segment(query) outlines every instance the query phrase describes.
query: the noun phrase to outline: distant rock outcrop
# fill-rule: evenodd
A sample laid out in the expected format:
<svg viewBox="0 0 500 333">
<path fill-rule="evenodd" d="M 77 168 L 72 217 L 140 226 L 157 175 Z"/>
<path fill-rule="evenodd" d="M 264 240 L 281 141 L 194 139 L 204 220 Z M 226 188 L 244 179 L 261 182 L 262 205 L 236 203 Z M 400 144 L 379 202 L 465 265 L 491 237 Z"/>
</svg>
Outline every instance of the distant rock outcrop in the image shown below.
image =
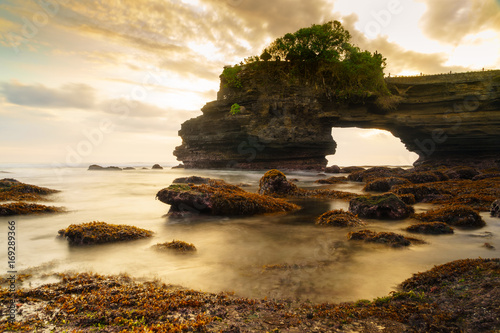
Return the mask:
<svg viewBox="0 0 500 333">
<path fill-rule="evenodd" d="M 269 62 L 266 70 L 247 68 L 238 73 L 240 88 L 230 87 L 222 75 L 217 100 L 206 104 L 202 109 L 203 115 L 184 122 L 179 132 L 183 142 L 173 152 L 186 168 L 303 169 L 325 169 L 327 162 L 325 156 L 335 154 L 336 144 L 332 136 L 332 128 L 339 127 L 371 128 L 388 130 L 402 141 L 409 151 L 417 153 L 420 157 L 416 164 L 475 165 L 483 167 L 500 165 L 500 71 L 492 71 L 431 76 L 386 78 L 388 87 L 399 103 L 384 106 L 384 99 L 370 96 L 358 100 L 339 98 L 331 88 L 283 79 L 294 75 L 286 72 L 286 63 Z M 230 111 L 235 102 L 245 110 L 233 116 Z"/>
<path fill-rule="evenodd" d="M 119 167 L 114 166 L 104 167 L 103 167 L 99 165 L 90 165 L 88 169 L 90 171 L 122 171 L 123 169 Z"/>
</svg>

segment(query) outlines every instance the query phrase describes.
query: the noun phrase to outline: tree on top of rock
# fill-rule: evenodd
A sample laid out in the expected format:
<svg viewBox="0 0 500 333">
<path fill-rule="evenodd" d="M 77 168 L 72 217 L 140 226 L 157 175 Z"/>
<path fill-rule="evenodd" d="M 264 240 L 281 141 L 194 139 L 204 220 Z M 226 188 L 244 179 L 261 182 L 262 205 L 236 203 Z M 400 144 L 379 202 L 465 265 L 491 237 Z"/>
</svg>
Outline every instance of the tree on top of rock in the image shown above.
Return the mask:
<svg viewBox="0 0 500 333">
<path fill-rule="evenodd" d="M 275 40 L 264 52 L 270 54 L 274 60 L 301 61 L 339 61 L 345 58 L 347 50 L 352 47 L 349 43 L 351 36 L 349 32 L 343 28 L 339 21 L 332 21 L 319 25 L 315 24 L 307 28 L 302 28 L 294 33 L 289 33 Z"/>
</svg>

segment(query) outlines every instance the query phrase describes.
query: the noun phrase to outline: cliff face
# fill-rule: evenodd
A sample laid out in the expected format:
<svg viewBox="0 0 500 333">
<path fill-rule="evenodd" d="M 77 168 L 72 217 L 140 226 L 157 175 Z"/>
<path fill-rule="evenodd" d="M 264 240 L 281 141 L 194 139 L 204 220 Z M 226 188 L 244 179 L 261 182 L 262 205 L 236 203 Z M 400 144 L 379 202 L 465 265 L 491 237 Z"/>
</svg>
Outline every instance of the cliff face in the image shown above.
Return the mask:
<svg viewBox="0 0 500 333">
<path fill-rule="evenodd" d="M 368 98 L 361 101 L 348 103 L 331 97 L 321 86 L 285 80 L 274 68 L 268 71 L 245 69 L 238 74 L 243 88 L 228 88 L 222 76 L 217 100 L 206 104 L 202 109 L 203 115 L 183 123 L 179 134 L 183 140 L 183 144 L 175 149 L 174 154 L 187 168 L 308 169 L 322 169 L 327 163 L 325 156 L 335 154 L 336 144 L 332 137 L 332 127 L 351 127 L 385 129 L 391 132 L 403 142 L 407 148 L 420 156 L 418 163 L 482 163 L 486 165 L 500 164 L 500 71 L 495 71 L 405 78 L 387 78 L 386 82 L 393 95 L 400 97 L 397 107 L 388 110 L 382 107 L 383 101 Z M 230 115 L 230 107 L 237 102 L 243 109 L 238 115 Z"/>
</svg>

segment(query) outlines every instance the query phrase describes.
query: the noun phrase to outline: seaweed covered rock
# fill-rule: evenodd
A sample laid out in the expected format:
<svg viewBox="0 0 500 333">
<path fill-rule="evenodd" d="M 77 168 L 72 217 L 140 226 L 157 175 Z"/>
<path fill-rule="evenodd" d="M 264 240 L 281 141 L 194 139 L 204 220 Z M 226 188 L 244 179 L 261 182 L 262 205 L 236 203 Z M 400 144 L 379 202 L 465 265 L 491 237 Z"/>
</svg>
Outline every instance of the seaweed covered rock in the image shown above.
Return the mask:
<svg viewBox="0 0 500 333">
<path fill-rule="evenodd" d="M 496 199 L 491 205 L 490 212 L 491 216 L 496 217 L 500 217 L 500 199 Z"/>
<path fill-rule="evenodd" d="M 333 166 L 326 167 L 325 170 L 326 173 L 339 173 L 341 172 L 341 168 L 338 166 L 337 165 L 333 165 Z"/>
<path fill-rule="evenodd" d="M 44 196 L 55 193 L 60 191 L 47 188 L 23 183 L 15 179 L 8 178 L 0 179 L 0 201 L 19 201 L 23 200 L 28 201 L 34 201 L 43 200 Z"/>
<path fill-rule="evenodd" d="M 452 193 L 448 188 L 444 187 L 440 187 L 434 184 L 409 184 L 405 185 L 396 185 L 390 190 L 398 195 L 413 194 L 417 202 L 431 201 L 437 198 L 441 198 L 445 200 L 450 198 Z"/>
<path fill-rule="evenodd" d="M 16 203 L 0 204 L 0 216 L 26 215 L 33 214 L 53 213 L 64 212 L 64 209 L 59 207 L 49 206 L 37 204 L 30 204 L 23 202 L 18 202 Z"/>
<path fill-rule="evenodd" d="M 444 206 L 444 207 L 432 210 L 420 214 L 416 214 L 415 217 L 423 221 L 436 221 L 443 222 L 456 227 L 473 228 L 481 227 L 485 226 L 485 222 L 477 212 L 471 208 L 466 206 L 458 205 L 451 205 L 449 206 Z"/>
<path fill-rule="evenodd" d="M 472 167 L 468 166 L 458 166 L 452 168 L 445 171 L 445 174 L 451 179 L 472 179 L 476 176 L 479 175 L 479 171 L 476 169 Z"/>
<path fill-rule="evenodd" d="M 398 197 L 392 193 L 388 193 L 377 196 L 359 196 L 350 200 L 349 205 L 349 211 L 361 217 L 380 219 L 390 219 L 394 220 L 407 218 L 414 213 L 414 208 L 406 204 Z"/>
<path fill-rule="evenodd" d="M 351 232 L 347 235 L 348 240 L 360 240 L 368 242 L 380 243 L 394 247 L 399 247 L 408 246 L 412 244 L 420 244 L 425 243 L 418 239 L 408 237 L 398 234 L 391 232 L 375 232 L 371 230 L 362 230 L 355 232 Z"/>
<path fill-rule="evenodd" d="M 176 183 L 195 184 L 208 184 L 210 180 L 210 178 L 206 178 L 197 176 L 192 176 L 188 177 L 183 177 L 174 179 L 173 183 L 176 184 Z"/>
<path fill-rule="evenodd" d="M 315 181 L 315 183 L 322 184 L 331 184 L 344 183 L 348 180 L 347 179 L 346 177 L 338 177 L 332 176 L 334 177 L 329 177 L 325 179 L 320 179 Z"/>
<path fill-rule="evenodd" d="M 58 232 L 61 237 L 65 237 L 71 245 L 88 245 L 113 242 L 133 240 L 151 237 L 154 232 L 133 226 L 109 224 L 104 222 L 94 221 L 93 222 L 78 224 L 71 224 L 68 228 L 59 230 Z"/>
<path fill-rule="evenodd" d="M 259 185 L 259 194 L 267 195 L 284 196 L 290 195 L 297 191 L 297 186 L 287 180 L 285 174 L 278 170 L 273 169 L 266 172 L 260 180 Z"/>
<path fill-rule="evenodd" d="M 251 215 L 278 212 L 286 212 L 301 209 L 296 205 L 288 202 L 282 199 L 272 197 L 248 192 L 236 186 L 228 184 L 221 180 L 213 180 L 211 179 L 208 184 L 194 185 L 195 184 L 183 185 L 173 185 L 159 191 L 156 196 L 161 202 L 171 205 L 169 216 L 182 216 L 188 214 L 227 215 Z"/>
<path fill-rule="evenodd" d="M 412 225 L 406 228 L 405 230 L 409 232 L 427 234 L 450 234 L 454 233 L 453 228 L 446 224 L 447 223 L 439 222 L 429 222 L 427 223 L 420 223 Z"/>
<path fill-rule="evenodd" d="M 421 172 L 416 171 L 418 172 L 413 172 L 406 176 L 407 179 L 412 183 L 418 184 L 425 183 L 436 182 L 441 181 L 441 177 L 435 173 L 430 171 L 419 171 Z"/>
<path fill-rule="evenodd" d="M 171 242 L 159 243 L 153 246 L 157 250 L 167 250 L 171 251 L 172 250 L 181 253 L 191 253 L 197 251 L 197 250 L 194 244 L 178 240 L 174 240 Z"/>
<path fill-rule="evenodd" d="M 364 223 L 355 215 L 350 212 L 347 212 L 341 209 L 329 211 L 323 214 L 317 218 L 316 223 L 317 225 L 321 225 L 341 227 L 354 227 L 364 225 Z"/>
<path fill-rule="evenodd" d="M 349 180 L 354 181 L 363 182 L 367 182 L 373 180 L 377 178 L 392 177 L 402 176 L 406 172 L 400 168 L 376 167 L 372 167 L 372 168 L 360 170 L 351 173 L 348 177 Z"/>
<path fill-rule="evenodd" d="M 360 171 L 366 170 L 365 168 L 356 166 L 348 166 L 350 167 L 345 167 L 341 168 L 341 173 L 352 173 Z"/>
<path fill-rule="evenodd" d="M 401 194 L 397 196 L 404 202 L 404 203 L 408 205 L 412 205 L 416 203 L 416 200 L 414 195 L 412 194 Z"/>
<path fill-rule="evenodd" d="M 363 190 L 368 191 L 384 192 L 388 192 L 394 185 L 403 185 L 412 183 L 408 180 L 404 178 L 400 177 L 386 177 L 384 178 L 377 178 L 371 181 L 365 186 Z"/>
</svg>

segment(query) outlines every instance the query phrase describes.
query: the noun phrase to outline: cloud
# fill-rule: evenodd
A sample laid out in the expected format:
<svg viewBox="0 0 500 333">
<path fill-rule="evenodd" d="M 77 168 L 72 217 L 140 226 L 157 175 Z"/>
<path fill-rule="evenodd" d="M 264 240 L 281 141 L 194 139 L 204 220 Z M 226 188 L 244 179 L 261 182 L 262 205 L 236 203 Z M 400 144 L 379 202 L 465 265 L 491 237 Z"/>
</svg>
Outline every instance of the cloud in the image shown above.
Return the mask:
<svg viewBox="0 0 500 333">
<path fill-rule="evenodd" d="M 407 50 L 395 43 L 388 41 L 388 36 L 379 36 L 373 39 L 369 39 L 361 32 L 354 27 L 358 19 L 357 15 L 351 14 L 343 18 L 343 26 L 352 34 L 352 43 L 364 50 L 381 53 L 387 60 L 387 64 L 386 73 L 397 73 L 403 71 L 418 71 L 424 73 L 440 73 L 452 71 L 464 71 L 465 67 L 455 66 L 446 66 L 445 64 L 448 60 L 448 55 L 443 53 L 423 53 L 411 50 Z"/>
<path fill-rule="evenodd" d="M 18 105 L 45 108 L 68 108 L 89 109 L 95 107 L 95 89 L 85 84 L 78 84 L 72 83 L 66 84 L 57 89 L 49 88 L 41 84 L 35 85 L 25 85 L 14 82 L 9 83 L 2 83 L 0 86 L 0 92 L 5 98 L 7 102 Z"/>
<path fill-rule="evenodd" d="M 459 44 L 463 38 L 470 34 L 475 34 L 481 31 L 490 29 L 494 31 L 500 31 L 500 8 L 498 1 L 490 0 L 419 0 L 427 5 L 427 12 L 423 15 L 420 23 L 424 31 L 429 37 L 446 43 Z"/>
</svg>

